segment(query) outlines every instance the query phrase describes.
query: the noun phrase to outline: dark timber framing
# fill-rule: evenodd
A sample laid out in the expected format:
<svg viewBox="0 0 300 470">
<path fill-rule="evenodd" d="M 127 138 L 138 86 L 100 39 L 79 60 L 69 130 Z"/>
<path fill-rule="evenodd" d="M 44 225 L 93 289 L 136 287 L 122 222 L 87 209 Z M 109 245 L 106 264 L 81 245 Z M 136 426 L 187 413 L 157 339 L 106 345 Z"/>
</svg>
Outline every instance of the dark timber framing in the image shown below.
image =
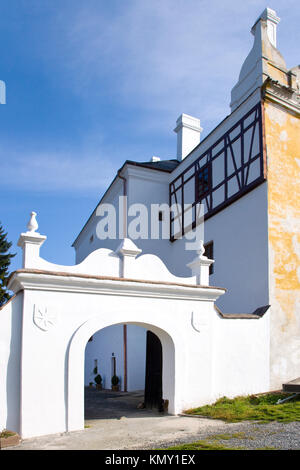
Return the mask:
<svg viewBox="0 0 300 470">
<path fill-rule="evenodd" d="M 169 184 L 169 199 L 170 207 L 181 203 L 182 211 L 175 214 L 171 212 L 170 221 L 170 240 L 174 241 L 178 236 L 182 236 L 196 225 L 197 216 L 196 212 L 198 203 L 204 204 L 204 221 L 214 215 L 266 180 L 266 152 L 263 135 L 263 103 L 260 102 L 250 110 L 202 154 Z M 186 228 L 184 219 L 185 215 L 184 207 L 186 196 L 185 191 L 188 182 L 192 183 L 194 178 L 194 200 L 190 205 L 192 212 L 192 223 Z M 209 170 L 209 180 L 210 186 L 209 191 L 205 192 L 202 197 L 198 197 L 197 176 L 207 166 Z M 222 167 L 223 174 L 220 181 L 215 186 L 213 182 L 214 174 L 214 162 L 224 160 Z M 258 160 L 260 168 L 255 170 L 257 173 L 254 178 L 250 179 L 250 172 Z M 215 202 L 214 197 L 218 190 L 223 190 L 222 200 Z M 174 233 L 174 220 L 178 222 L 180 232 Z M 235 184 L 236 190 L 230 194 Z M 229 164 L 232 166 L 230 171 Z"/>
</svg>

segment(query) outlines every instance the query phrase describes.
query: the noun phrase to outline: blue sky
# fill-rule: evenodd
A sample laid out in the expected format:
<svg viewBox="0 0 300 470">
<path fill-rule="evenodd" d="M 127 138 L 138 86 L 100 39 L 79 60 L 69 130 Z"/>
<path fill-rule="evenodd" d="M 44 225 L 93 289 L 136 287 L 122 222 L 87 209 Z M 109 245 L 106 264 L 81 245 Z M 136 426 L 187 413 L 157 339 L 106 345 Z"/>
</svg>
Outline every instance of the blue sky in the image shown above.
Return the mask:
<svg viewBox="0 0 300 470">
<path fill-rule="evenodd" d="M 30 211 L 38 212 L 39 232 L 48 236 L 40 254 L 48 260 L 62 264 L 74 264 L 74 252 L 71 244 L 124 160 L 148 161 L 153 155 L 174 159 L 176 152 L 176 136 L 173 131 L 177 117 L 183 112 L 200 118 L 204 137 L 229 113 L 230 92 L 237 80 L 241 66 L 252 46 L 251 26 L 266 6 L 275 10 L 281 19 L 278 29 L 277 44 L 289 68 L 299 63 L 300 23 L 300 6 L 298 0 L 274 1 L 268 4 L 263 1 L 169 0 L 11 0 L 0 5 L 0 34 L 1 46 L 0 77 L 6 84 L 6 105 L 0 105 L 0 158 L 1 164 L 0 219 L 17 254 L 12 263 L 11 270 L 21 267 L 21 252 L 16 245 L 20 232 L 25 231 Z"/>
</svg>

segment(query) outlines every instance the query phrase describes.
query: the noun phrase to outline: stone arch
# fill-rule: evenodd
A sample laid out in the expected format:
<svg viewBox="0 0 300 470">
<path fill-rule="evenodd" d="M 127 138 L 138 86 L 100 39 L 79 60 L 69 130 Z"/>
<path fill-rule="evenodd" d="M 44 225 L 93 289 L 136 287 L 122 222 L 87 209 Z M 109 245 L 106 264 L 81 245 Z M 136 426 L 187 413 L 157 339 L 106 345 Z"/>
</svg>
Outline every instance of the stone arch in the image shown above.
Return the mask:
<svg viewBox="0 0 300 470">
<path fill-rule="evenodd" d="M 178 392 L 175 396 L 175 357 L 176 345 L 180 342 L 180 338 L 174 338 L 174 334 L 165 330 L 151 322 L 140 321 L 132 319 L 128 319 L 126 314 L 123 321 L 112 321 L 102 316 L 93 317 L 85 322 L 76 330 L 71 339 L 68 353 L 67 398 L 67 431 L 72 431 L 84 428 L 84 370 L 85 348 L 89 338 L 98 331 L 110 326 L 121 324 L 132 324 L 146 328 L 156 334 L 161 341 L 163 353 L 163 372 L 162 376 L 163 388 L 163 398 L 169 399 L 169 412 L 175 414 L 178 407 Z M 183 360 L 182 353 L 181 360 Z M 181 346 L 181 352 L 183 351 Z"/>
</svg>

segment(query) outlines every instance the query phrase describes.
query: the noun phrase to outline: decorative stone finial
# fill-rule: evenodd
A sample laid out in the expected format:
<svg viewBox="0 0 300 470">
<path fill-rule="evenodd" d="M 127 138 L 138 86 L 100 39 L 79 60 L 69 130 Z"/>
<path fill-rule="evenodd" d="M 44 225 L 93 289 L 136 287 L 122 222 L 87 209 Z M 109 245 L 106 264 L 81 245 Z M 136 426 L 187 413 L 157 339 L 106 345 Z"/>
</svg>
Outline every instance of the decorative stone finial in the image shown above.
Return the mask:
<svg viewBox="0 0 300 470">
<path fill-rule="evenodd" d="M 203 245 L 203 240 L 200 240 L 199 243 L 199 247 L 196 251 L 196 252 L 199 256 L 201 259 L 204 254 L 205 252 L 204 243 Z"/>
<path fill-rule="evenodd" d="M 124 238 L 119 246 L 115 252 L 115 253 L 119 255 L 121 263 L 120 266 L 120 277 L 134 277 L 134 263 L 135 259 L 138 255 L 142 253 L 142 250 L 137 247 L 132 240 L 128 239 L 129 238 Z"/>
<path fill-rule="evenodd" d="M 275 11 L 267 7 L 257 19 L 250 32 L 254 35 L 254 41 L 253 46 L 242 66 L 238 81 L 231 91 L 231 111 L 233 111 L 239 106 L 255 91 L 262 87 L 268 77 L 272 79 L 278 80 L 278 68 L 285 72 L 286 64 L 284 59 L 277 48 L 277 26 L 280 20 Z"/>
<path fill-rule="evenodd" d="M 142 252 L 142 250 L 137 247 L 132 240 L 128 239 L 129 238 L 124 238 L 119 246 L 116 251 L 117 254 L 123 256 L 127 256 L 134 257 L 134 258 Z"/>
<path fill-rule="evenodd" d="M 266 8 L 259 17 L 253 26 L 251 30 L 251 32 L 255 37 L 255 32 L 257 23 L 261 20 L 262 20 L 266 21 L 267 27 L 267 32 L 268 38 L 271 43 L 274 47 L 276 47 L 276 43 L 277 35 L 276 36 L 277 25 L 280 21 L 280 19 L 277 15 L 275 11 L 269 8 Z"/>
<path fill-rule="evenodd" d="M 38 224 L 36 220 L 36 212 L 32 211 L 30 215 L 30 219 L 27 225 L 27 232 L 21 233 L 18 242 L 18 246 L 22 247 L 23 253 L 23 268 L 27 268 L 31 269 L 37 267 L 39 262 L 39 254 L 40 248 L 45 241 L 47 237 L 40 234 L 36 231 L 38 228 Z"/>
<path fill-rule="evenodd" d="M 203 240 L 199 240 L 199 247 L 196 251 L 197 255 L 194 260 L 187 264 L 187 267 L 191 269 L 192 275 L 196 277 L 196 283 L 200 285 L 209 286 L 209 266 L 215 262 L 204 255 L 205 249 L 204 250 Z"/>
<path fill-rule="evenodd" d="M 32 210 L 30 219 L 27 225 L 27 228 L 29 232 L 36 232 L 36 231 L 38 228 L 38 224 L 36 218 L 37 213 L 33 211 Z"/>
</svg>

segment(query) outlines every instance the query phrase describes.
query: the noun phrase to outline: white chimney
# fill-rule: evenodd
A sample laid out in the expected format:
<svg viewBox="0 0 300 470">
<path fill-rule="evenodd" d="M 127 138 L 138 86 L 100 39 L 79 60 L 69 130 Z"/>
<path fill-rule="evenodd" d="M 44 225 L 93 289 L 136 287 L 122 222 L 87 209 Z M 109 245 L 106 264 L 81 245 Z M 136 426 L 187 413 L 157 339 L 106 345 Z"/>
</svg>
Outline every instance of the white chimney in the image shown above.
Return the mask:
<svg viewBox="0 0 300 470">
<path fill-rule="evenodd" d="M 176 127 L 173 131 L 177 133 L 177 159 L 180 161 L 184 159 L 200 142 L 200 134 L 203 130 L 200 125 L 200 119 L 190 116 L 186 114 L 181 114 L 176 122 Z"/>
</svg>

